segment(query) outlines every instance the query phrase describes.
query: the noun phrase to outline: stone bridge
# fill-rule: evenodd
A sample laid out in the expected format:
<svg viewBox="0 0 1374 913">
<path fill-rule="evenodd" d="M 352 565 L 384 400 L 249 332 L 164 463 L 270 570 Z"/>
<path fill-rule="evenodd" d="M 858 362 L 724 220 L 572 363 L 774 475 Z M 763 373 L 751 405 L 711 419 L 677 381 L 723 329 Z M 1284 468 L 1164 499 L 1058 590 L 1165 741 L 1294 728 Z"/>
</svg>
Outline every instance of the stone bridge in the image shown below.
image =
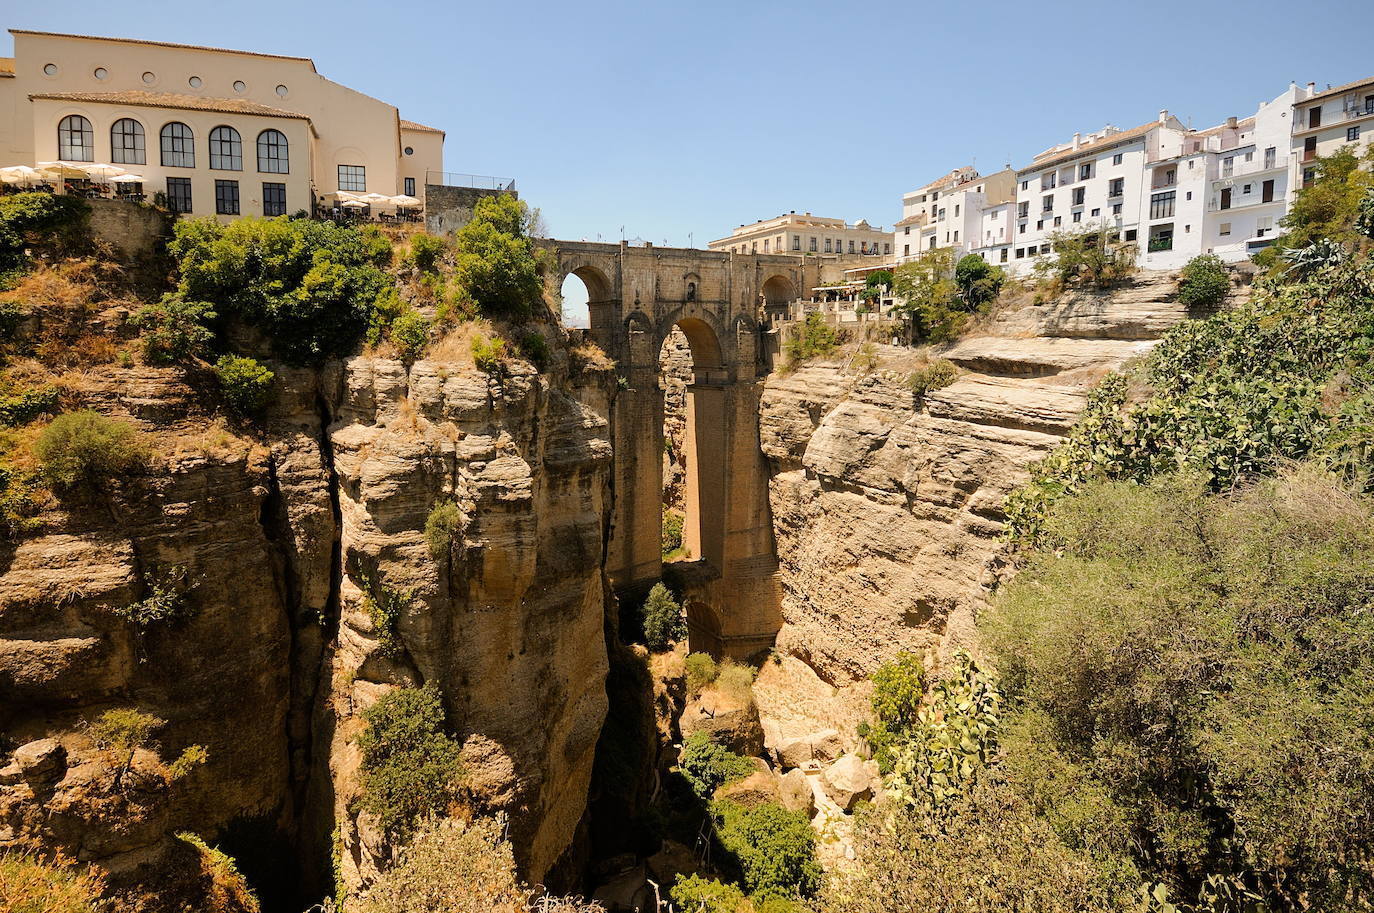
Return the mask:
<svg viewBox="0 0 1374 913">
<path fill-rule="evenodd" d="M 542 241 L 556 259 L 558 288 L 569 274 L 577 275 L 588 289 L 591 336 L 617 364 L 622 383 L 611 418 L 614 452 L 614 508 L 607 570 L 618 593 L 636 599 L 664 575 L 661 553 L 664 451 L 664 399 L 659 380 L 661 344 L 677 326 L 690 344 L 694 376 L 687 392 L 684 544 L 694 560 L 690 566 L 673 566 L 687 609 L 691 648 L 741 658 L 771 645 L 781 623 L 777 562 L 768 497 L 768 470 L 759 442 L 759 397 L 769 363 L 763 321 L 819 281 L 819 265 L 800 256 L 738 255 L 726 252 L 582 242 Z"/>
</svg>

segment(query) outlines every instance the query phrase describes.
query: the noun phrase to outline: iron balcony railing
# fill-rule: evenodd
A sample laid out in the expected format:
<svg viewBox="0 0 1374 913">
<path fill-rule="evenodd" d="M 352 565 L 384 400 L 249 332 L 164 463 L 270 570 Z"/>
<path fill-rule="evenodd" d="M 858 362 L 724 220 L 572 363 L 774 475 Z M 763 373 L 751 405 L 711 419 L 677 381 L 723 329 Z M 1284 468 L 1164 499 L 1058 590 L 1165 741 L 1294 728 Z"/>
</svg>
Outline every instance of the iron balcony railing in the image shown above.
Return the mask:
<svg viewBox="0 0 1374 913">
<path fill-rule="evenodd" d="M 515 178 L 509 178 L 481 175 L 435 171 L 426 171 L 426 185 L 432 185 L 504 191 L 515 191 Z"/>
</svg>

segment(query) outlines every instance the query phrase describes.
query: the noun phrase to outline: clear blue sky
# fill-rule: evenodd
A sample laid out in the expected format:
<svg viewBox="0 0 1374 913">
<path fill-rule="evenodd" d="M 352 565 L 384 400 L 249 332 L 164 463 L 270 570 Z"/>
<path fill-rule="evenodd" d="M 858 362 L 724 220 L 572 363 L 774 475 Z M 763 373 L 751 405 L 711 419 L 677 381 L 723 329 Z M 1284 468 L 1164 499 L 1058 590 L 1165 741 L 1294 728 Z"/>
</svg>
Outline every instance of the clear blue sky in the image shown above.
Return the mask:
<svg viewBox="0 0 1374 913">
<path fill-rule="evenodd" d="M 901 194 L 971 159 L 985 173 L 1108 122 L 1127 127 L 1152 119 L 1165 106 L 1197 127 L 1248 114 L 1292 81 L 1338 84 L 1374 73 L 1374 4 L 1367 0 L 1015 3 L 987 2 L 661 2 L 316 2 L 153 3 L 70 0 L 49 4 L 2 0 L 7 26 L 213 45 L 312 57 L 325 76 L 398 105 L 403 116 L 447 130 L 446 169 L 516 178 L 522 197 L 541 209 L 555 237 L 619 240 L 622 224 L 628 238 L 702 246 L 737 225 L 793 209 L 889 226 L 899 215 Z"/>
</svg>

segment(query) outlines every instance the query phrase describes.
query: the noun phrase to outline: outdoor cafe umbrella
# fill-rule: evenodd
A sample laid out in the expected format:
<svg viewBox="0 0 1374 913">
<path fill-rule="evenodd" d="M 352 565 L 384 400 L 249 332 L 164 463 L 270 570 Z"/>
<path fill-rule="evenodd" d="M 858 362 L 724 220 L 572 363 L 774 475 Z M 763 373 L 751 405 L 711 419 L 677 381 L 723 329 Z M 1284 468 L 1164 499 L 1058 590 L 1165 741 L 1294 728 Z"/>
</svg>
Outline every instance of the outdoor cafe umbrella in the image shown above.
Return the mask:
<svg viewBox="0 0 1374 913">
<path fill-rule="evenodd" d="M 126 173 L 125 169 L 115 165 L 103 163 L 84 164 L 81 169 L 90 177 L 97 180 L 102 179 L 108 180 Z"/>
<path fill-rule="evenodd" d="M 126 183 L 141 183 L 145 180 L 143 176 L 126 172 L 115 176 L 111 178 L 112 182 L 121 184 Z"/>
<path fill-rule="evenodd" d="M 415 197 L 403 194 L 390 197 L 390 202 L 398 207 L 417 207 L 421 205 L 421 201 Z"/>
<path fill-rule="evenodd" d="M 84 175 L 85 164 L 59 160 L 60 161 L 40 162 L 36 163 L 35 169 L 46 177 L 54 177 L 62 179 L 68 176 Z"/>
<path fill-rule="evenodd" d="M 358 209 L 367 208 L 368 204 L 359 200 L 348 199 L 341 202 L 340 206 L 345 208 Z"/>
<path fill-rule="evenodd" d="M 41 179 L 41 173 L 35 169 L 25 165 L 17 165 L 0 168 L 0 182 L 18 184 L 31 184 Z"/>
<path fill-rule="evenodd" d="M 391 197 L 375 192 L 370 192 L 356 198 L 368 204 L 389 204 L 393 202 Z"/>
</svg>

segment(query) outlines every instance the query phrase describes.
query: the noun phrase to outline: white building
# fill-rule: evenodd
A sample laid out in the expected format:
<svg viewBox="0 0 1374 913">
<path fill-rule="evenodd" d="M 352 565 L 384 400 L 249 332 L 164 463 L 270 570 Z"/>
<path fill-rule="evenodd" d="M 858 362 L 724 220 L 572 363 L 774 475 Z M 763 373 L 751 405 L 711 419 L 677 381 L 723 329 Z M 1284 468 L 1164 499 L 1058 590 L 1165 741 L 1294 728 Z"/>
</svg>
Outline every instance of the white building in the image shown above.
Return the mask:
<svg viewBox="0 0 1374 913">
<path fill-rule="evenodd" d="M 851 224 L 840 218 L 817 217 L 808 212 L 800 214 L 793 211 L 774 218 L 738 226 L 730 236 L 708 242 L 708 249 L 741 253 L 770 253 L 816 255 L 892 256 L 892 236 L 862 219 Z"/>
<path fill-rule="evenodd" d="M 894 225 L 893 244 L 898 264 L 914 259 L 923 251 L 936 247 L 945 219 L 940 216 L 942 207 L 947 218 L 950 211 L 947 199 L 941 200 L 951 189 L 978 177 L 978 172 L 971 166 L 962 166 L 903 196 L 903 216 Z"/>
<path fill-rule="evenodd" d="M 1305 89 L 1293 88 L 1295 94 L 1291 141 L 1292 157 L 1290 180 L 1295 188 L 1309 184 L 1315 175 L 1311 163 L 1318 156 L 1328 156 L 1343 146 L 1353 146 L 1358 155 L 1368 148 L 1374 135 L 1374 76 L 1336 87 L 1318 91 L 1314 83 L 1308 83 Z"/>
</svg>

